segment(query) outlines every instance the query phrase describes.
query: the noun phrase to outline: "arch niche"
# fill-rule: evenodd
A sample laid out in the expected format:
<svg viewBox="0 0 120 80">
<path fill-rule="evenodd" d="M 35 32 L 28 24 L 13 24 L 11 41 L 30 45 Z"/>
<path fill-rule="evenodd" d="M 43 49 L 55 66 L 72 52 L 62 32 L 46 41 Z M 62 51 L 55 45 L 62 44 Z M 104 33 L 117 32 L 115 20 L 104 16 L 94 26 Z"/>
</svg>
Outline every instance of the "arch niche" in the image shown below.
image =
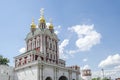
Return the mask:
<svg viewBox="0 0 120 80">
<path fill-rule="evenodd" d="M 62 76 L 58 79 L 61 80 L 68 80 L 66 76 Z"/>
<path fill-rule="evenodd" d="M 44 80 L 52 80 L 52 78 L 50 77 L 48 77 Z"/>
</svg>

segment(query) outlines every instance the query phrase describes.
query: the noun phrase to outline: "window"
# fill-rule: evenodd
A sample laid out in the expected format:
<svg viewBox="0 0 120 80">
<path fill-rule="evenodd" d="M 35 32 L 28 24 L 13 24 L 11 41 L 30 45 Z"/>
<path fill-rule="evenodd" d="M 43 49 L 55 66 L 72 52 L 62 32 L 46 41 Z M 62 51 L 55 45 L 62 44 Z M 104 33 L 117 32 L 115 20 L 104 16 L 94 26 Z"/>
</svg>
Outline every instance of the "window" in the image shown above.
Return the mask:
<svg viewBox="0 0 120 80">
<path fill-rule="evenodd" d="M 50 49 L 52 49 L 52 44 L 50 42 Z"/>
<path fill-rule="evenodd" d="M 51 55 L 51 60 L 52 58 L 52 53 Z"/>
<path fill-rule="evenodd" d="M 47 53 L 46 57 L 49 58 L 49 53 Z"/>
<path fill-rule="evenodd" d="M 55 45 L 53 45 L 53 50 L 55 50 Z"/>
<path fill-rule="evenodd" d="M 54 58 L 55 60 L 55 56 L 54 54 Z"/>
</svg>

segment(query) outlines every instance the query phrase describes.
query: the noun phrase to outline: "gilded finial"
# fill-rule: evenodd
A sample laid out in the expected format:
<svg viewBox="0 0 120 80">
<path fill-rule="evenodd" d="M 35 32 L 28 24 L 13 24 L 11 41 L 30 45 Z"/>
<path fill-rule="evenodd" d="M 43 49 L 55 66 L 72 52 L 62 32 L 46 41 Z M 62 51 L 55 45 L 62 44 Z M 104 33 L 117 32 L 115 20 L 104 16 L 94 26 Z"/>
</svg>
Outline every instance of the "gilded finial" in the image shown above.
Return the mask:
<svg viewBox="0 0 120 80">
<path fill-rule="evenodd" d="M 52 19 L 50 19 L 50 22 L 49 29 L 53 29 Z"/>
<path fill-rule="evenodd" d="M 41 8 L 40 12 L 41 16 L 44 16 L 44 8 Z"/>
<path fill-rule="evenodd" d="M 34 18 L 32 18 L 32 24 L 34 24 Z"/>
<path fill-rule="evenodd" d="M 44 14 L 44 8 L 41 8 L 40 12 L 41 16 L 39 20 L 41 24 L 42 23 L 45 23 Z"/>
<path fill-rule="evenodd" d="M 50 24 L 52 24 L 52 18 L 50 18 Z"/>
<path fill-rule="evenodd" d="M 34 18 L 32 18 L 31 28 L 36 28 L 36 26 L 34 22 Z"/>
</svg>

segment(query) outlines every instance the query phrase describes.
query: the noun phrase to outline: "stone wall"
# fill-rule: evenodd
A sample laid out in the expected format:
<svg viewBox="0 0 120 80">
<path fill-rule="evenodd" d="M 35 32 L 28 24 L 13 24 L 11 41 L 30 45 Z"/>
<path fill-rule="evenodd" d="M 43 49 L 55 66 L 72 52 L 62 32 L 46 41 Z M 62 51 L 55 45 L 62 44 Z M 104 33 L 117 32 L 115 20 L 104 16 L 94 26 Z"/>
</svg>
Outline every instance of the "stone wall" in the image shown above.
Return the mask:
<svg viewBox="0 0 120 80">
<path fill-rule="evenodd" d="M 12 71 L 14 71 L 13 67 L 12 67 L 5 65 L 0 65 L 0 80 L 14 80 L 14 72 Z"/>
</svg>

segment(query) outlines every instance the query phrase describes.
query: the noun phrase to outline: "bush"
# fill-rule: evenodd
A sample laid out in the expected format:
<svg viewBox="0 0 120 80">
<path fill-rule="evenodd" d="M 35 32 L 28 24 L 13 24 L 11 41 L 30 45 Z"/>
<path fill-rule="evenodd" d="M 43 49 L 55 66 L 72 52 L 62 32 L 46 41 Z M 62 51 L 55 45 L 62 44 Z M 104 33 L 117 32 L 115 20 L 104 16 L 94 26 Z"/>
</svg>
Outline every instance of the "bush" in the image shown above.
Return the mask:
<svg viewBox="0 0 120 80">
<path fill-rule="evenodd" d="M 9 59 L 8 58 L 4 58 L 1 54 L 0 56 L 0 65 L 8 65 L 9 61 Z"/>
</svg>

